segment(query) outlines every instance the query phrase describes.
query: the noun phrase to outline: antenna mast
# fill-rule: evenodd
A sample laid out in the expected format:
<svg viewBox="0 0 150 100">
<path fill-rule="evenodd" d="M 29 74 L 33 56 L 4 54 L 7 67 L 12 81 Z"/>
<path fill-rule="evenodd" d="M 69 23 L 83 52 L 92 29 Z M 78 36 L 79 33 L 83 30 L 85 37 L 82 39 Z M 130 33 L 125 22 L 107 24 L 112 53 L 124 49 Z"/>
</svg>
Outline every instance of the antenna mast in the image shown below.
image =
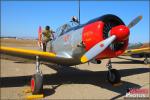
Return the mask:
<svg viewBox="0 0 150 100">
<path fill-rule="evenodd" d="M 80 0 L 78 0 L 78 11 L 79 23 L 80 25 Z"/>
</svg>

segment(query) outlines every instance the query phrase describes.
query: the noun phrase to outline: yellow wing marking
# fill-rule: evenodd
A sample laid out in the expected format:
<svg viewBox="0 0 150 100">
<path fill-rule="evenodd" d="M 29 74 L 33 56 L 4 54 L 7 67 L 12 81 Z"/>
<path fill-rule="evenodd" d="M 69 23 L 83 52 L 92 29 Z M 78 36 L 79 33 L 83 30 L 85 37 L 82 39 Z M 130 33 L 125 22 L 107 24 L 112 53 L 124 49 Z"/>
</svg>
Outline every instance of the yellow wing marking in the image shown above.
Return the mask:
<svg viewBox="0 0 150 100">
<path fill-rule="evenodd" d="M 133 53 L 131 52 L 135 53 L 147 51 L 150 52 L 150 48 L 148 46 L 147 48 L 143 48 L 137 49 L 126 50 L 125 53 L 131 53 L 129 52 Z"/>
<path fill-rule="evenodd" d="M 24 54 L 33 55 L 38 56 L 36 55 L 41 56 L 52 57 L 56 57 L 56 54 L 48 52 L 43 52 L 36 50 L 30 50 L 15 48 L 7 47 L 1 46 L 0 49 L 0 51 L 7 52 L 20 53 Z"/>
</svg>

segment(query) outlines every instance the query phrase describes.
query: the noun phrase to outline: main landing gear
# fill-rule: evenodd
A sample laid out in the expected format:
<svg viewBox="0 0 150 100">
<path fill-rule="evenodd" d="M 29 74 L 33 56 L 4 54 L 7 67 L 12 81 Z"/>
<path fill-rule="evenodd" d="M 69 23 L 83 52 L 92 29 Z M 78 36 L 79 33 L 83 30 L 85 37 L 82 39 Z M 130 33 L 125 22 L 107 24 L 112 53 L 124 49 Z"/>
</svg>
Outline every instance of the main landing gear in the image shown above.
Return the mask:
<svg viewBox="0 0 150 100">
<path fill-rule="evenodd" d="M 31 86 L 32 94 L 39 94 L 43 92 L 43 76 L 41 71 L 40 70 L 39 65 L 40 67 L 39 56 L 36 56 L 36 74 L 33 75 L 31 79 Z"/>
<path fill-rule="evenodd" d="M 144 63 L 145 64 L 149 64 L 150 62 L 150 58 L 146 57 L 145 56 Z"/>
<path fill-rule="evenodd" d="M 112 66 L 110 58 L 106 66 L 108 69 L 107 77 L 108 83 L 109 81 L 112 85 L 115 84 L 119 83 L 121 79 L 121 75 L 120 74 L 116 69 L 112 69 Z"/>
</svg>

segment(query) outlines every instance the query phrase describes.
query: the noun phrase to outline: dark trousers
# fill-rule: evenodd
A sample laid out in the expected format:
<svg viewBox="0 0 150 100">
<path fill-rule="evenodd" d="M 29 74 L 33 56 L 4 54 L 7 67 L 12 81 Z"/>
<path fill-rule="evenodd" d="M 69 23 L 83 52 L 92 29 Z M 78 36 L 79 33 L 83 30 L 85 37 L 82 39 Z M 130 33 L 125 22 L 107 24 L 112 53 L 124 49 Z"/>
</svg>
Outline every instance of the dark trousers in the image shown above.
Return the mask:
<svg viewBox="0 0 150 100">
<path fill-rule="evenodd" d="M 43 51 L 46 52 L 47 45 L 46 41 L 44 44 L 43 42 Z"/>
<path fill-rule="evenodd" d="M 50 45 L 50 49 L 49 52 L 52 52 L 52 44 L 51 40 L 47 40 L 49 41 L 44 41 L 43 44 L 43 51 L 46 52 L 47 47 L 47 43 L 51 44 Z"/>
</svg>

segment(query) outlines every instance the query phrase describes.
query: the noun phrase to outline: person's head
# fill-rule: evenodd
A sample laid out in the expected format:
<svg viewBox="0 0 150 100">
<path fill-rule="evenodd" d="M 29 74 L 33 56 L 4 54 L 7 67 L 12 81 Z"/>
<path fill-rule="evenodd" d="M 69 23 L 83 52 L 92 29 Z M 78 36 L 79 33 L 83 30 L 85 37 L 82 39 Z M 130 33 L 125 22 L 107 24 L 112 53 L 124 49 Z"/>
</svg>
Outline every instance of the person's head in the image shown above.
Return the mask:
<svg viewBox="0 0 150 100">
<path fill-rule="evenodd" d="M 48 26 L 45 27 L 46 30 L 50 30 L 50 27 Z"/>
<path fill-rule="evenodd" d="M 77 17 L 76 16 L 72 16 L 72 20 L 73 22 L 77 22 L 78 23 L 79 22 Z"/>
</svg>

